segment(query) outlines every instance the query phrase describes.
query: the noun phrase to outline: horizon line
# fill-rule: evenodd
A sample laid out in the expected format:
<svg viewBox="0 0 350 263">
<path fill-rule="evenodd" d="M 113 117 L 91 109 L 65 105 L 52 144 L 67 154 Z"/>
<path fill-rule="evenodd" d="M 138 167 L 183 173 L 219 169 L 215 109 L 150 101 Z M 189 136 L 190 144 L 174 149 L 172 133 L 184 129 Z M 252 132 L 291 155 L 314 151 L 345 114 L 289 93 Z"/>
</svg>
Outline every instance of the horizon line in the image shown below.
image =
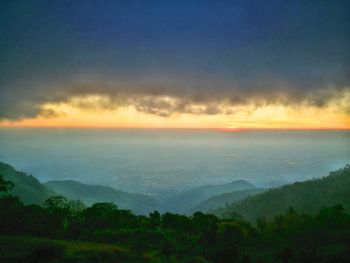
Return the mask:
<svg viewBox="0 0 350 263">
<path fill-rule="evenodd" d="M 103 126 L 44 126 L 4 126 L 0 125 L 0 129 L 73 129 L 83 129 L 90 130 L 96 129 L 127 130 L 210 130 L 226 132 L 233 132 L 256 131 L 350 131 L 350 128 L 339 128 L 307 127 L 299 127 L 285 128 L 279 127 L 281 128 L 275 127 L 276 128 L 262 127 L 257 128 L 251 127 L 234 128 L 216 127 L 131 127 L 125 127 Z"/>
</svg>

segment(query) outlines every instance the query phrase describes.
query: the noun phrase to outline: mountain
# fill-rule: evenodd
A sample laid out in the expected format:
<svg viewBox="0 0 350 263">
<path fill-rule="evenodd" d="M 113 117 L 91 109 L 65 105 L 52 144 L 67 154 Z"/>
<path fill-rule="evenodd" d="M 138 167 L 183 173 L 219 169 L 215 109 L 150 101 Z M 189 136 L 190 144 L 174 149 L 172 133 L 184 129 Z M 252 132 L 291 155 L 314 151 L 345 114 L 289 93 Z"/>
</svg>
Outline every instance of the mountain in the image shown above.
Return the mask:
<svg viewBox="0 0 350 263">
<path fill-rule="evenodd" d="M 75 199 L 79 199 L 87 205 L 91 205 L 95 203 L 102 202 L 112 202 L 116 204 L 119 208 L 131 210 L 136 213 L 145 214 L 150 212 L 157 208 L 158 206 L 157 202 L 153 199 L 145 195 L 141 194 L 129 193 L 117 190 L 111 187 L 98 185 L 89 185 L 81 183 L 76 181 L 70 180 L 65 180 L 63 181 L 50 181 L 45 183 L 44 185 L 67 198 L 77 200 Z"/>
<path fill-rule="evenodd" d="M 254 189 L 249 189 L 231 192 L 213 196 L 190 209 L 191 214 L 197 211 L 206 212 L 225 205 L 228 204 L 242 200 L 250 196 L 251 196 L 267 191 L 261 188 L 252 188 Z"/>
<path fill-rule="evenodd" d="M 289 207 L 293 207 L 298 213 L 315 213 L 324 206 L 330 206 L 338 204 L 342 204 L 346 210 L 350 210 L 350 165 L 348 165 L 343 168 L 336 171 L 332 172 L 327 176 L 320 179 L 315 179 L 283 186 L 278 188 L 274 188 L 262 193 L 231 204 L 224 208 L 215 209 L 214 213 L 220 216 L 224 216 L 233 212 L 240 214 L 247 220 L 252 222 L 261 217 L 270 218 L 278 214 L 284 213 Z"/>
<path fill-rule="evenodd" d="M 207 185 L 194 188 L 184 191 L 176 195 L 166 199 L 166 204 L 170 204 L 172 208 L 172 211 L 183 213 L 187 212 L 193 207 L 200 204 L 203 201 L 213 196 L 225 193 L 250 189 L 254 189 L 256 187 L 244 180 L 238 180 L 230 183 L 217 185 Z"/>
<path fill-rule="evenodd" d="M 16 170 L 15 168 L 8 164 L 0 162 L 0 175 L 3 175 L 4 179 L 12 181 L 14 183 L 14 187 L 9 194 L 16 196 L 18 196 L 23 203 L 28 204 L 37 204 L 42 205 L 47 198 L 56 195 L 62 195 L 69 199 L 76 200 L 78 199 L 82 201 L 87 205 L 91 205 L 97 202 L 113 202 L 123 209 L 128 209 L 143 214 L 152 211 L 158 207 L 158 203 L 154 200 L 146 195 L 123 192 L 107 186 L 92 185 L 88 185 L 73 181 L 50 181 L 44 184 L 43 184 L 33 176 Z"/>
<path fill-rule="evenodd" d="M 23 172 L 18 171 L 10 165 L 2 162 L 0 162 L 0 175 L 3 175 L 4 179 L 12 181 L 14 183 L 14 187 L 10 193 L 11 194 L 19 197 L 22 202 L 26 204 L 39 204 L 39 205 L 43 204 L 45 200 L 54 195 L 56 195 L 56 193 L 50 189 L 49 189 L 41 183 L 34 177 Z"/>
</svg>

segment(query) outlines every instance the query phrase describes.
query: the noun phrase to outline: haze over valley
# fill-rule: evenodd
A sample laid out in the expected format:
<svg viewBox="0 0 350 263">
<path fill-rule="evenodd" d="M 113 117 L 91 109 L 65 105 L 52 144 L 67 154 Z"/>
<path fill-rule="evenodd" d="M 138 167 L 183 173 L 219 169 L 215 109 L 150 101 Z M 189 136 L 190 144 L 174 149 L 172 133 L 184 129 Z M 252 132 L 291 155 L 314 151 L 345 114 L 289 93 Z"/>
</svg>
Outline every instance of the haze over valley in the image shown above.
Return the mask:
<svg viewBox="0 0 350 263">
<path fill-rule="evenodd" d="M 9 263 L 252 263 L 350 263 L 350 0 L 131 0 L 0 0 L 0 262 Z"/>
</svg>

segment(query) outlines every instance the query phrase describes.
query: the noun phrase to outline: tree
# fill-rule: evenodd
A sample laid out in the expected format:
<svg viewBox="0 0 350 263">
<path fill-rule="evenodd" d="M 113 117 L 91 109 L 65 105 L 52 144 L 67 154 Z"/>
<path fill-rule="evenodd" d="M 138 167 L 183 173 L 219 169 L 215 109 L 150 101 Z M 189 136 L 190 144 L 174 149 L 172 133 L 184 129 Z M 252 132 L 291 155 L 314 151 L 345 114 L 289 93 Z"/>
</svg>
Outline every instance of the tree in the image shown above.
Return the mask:
<svg viewBox="0 0 350 263">
<path fill-rule="evenodd" d="M 76 216 L 78 215 L 86 208 L 84 203 L 82 201 L 78 200 L 72 200 L 68 202 L 68 207 L 69 205 L 70 213 L 73 215 L 71 216 Z"/>
<path fill-rule="evenodd" d="M 117 206 L 113 203 L 95 203 L 90 207 L 84 210 L 82 214 L 85 228 L 95 230 L 102 229 L 117 229 L 119 225 L 119 211 Z"/>
<path fill-rule="evenodd" d="M 190 218 L 187 217 L 187 216 L 176 214 L 168 213 L 168 212 L 164 214 L 163 214 L 161 218 L 162 222 L 162 224 L 161 222 L 163 228 L 170 229 L 175 231 L 184 232 L 193 232 L 193 229 Z"/>
<path fill-rule="evenodd" d="M 149 214 L 150 221 L 151 225 L 152 228 L 156 228 L 160 226 L 161 221 L 161 217 L 160 213 L 156 210 L 155 211 Z"/>
<path fill-rule="evenodd" d="M 205 234 L 211 231 L 213 225 L 218 223 L 219 220 L 215 215 L 211 214 L 205 214 L 201 212 L 195 212 L 192 216 L 192 222 L 193 226 L 199 234 L 200 233 L 205 233 Z"/>
<path fill-rule="evenodd" d="M 45 201 L 44 206 L 44 207 L 48 213 L 53 214 L 59 214 L 65 217 L 69 216 L 71 208 L 70 205 L 70 201 L 66 198 L 62 196 L 53 196 L 51 197 Z"/>
<path fill-rule="evenodd" d="M 4 192 L 6 193 L 10 191 L 11 191 L 14 186 L 13 182 L 11 181 L 6 181 L 3 177 L 3 175 L 0 175 L 0 192 Z"/>
<path fill-rule="evenodd" d="M 0 198 L 0 233 L 19 233 L 21 230 L 22 226 L 20 214 L 23 207 L 23 205 L 18 198 L 10 195 Z"/>
<path fill-rule="evenodd" d="M 243 225 L 239 222 L 231 221 L 224 221 L 219 224 L 217 234 L 217 240 L 214 251 L 215 251 L 214 256 L 214 261 L 222 263 L 233 263 L 238 262 L 241 250 L 244 246 L 246 242 L 245 238 L 245 234 L 246 230 Z"/>
<path fill-rule="evenodd" d="M 69 202 L 69 200 L 62 196 L 53 196 L 46 200 L 44 204 L 45 209 L 48 214 L 48 218 L 50 222 L 51 232 L 55 235 L 60 235 L 67 229 L 69 220 L 72 216 L 71 212 L 71 208 Z"/>
</svg>

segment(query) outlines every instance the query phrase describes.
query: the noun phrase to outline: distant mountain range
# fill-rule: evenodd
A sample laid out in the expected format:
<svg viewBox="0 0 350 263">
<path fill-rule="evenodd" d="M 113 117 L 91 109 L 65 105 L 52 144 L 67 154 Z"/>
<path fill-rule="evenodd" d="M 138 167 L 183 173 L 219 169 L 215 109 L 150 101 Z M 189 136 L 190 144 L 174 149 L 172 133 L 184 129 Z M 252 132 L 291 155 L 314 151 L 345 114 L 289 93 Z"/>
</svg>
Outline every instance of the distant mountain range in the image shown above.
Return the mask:
<svg viewBox="0 0 350 263">
<path fill-rule="evenodd" d="M 117 190 L 111 187 L 98 185 L 89 185 L 81 183 L 76 181 L 70 180 L 63 181 L 50 181 L 44 184 L 45 186 L 66 197 L 67 198 L 75 200 L 79 199 L 89 206 L 95 203 L 102 202 L 112 202 L 118 205 L 119 208 L 131 210 L 137 213 L 146 214 L 156 209 L 159 205 L 157 201 L 147 196 L 142 194 L 130 193 Z"/>
<path fill-rule="evenodd" d="M 80 200 L 87 205 L 90 205 L 97 202 L 113 202 L 123 209 L 129 209 L 136 213 L 143 214 L 148 213 L 159 207 L 158 202 L 145 195 L 130 193 L 119 191 L 111 187 L 95 185 L 88 185 L 73 181 L 51 181 L 44 184 L 31 175 L 16 170 L 11 165 L 0 162 L 0 173 L 5 179 L 13 182 L 15 186 L 10 193 L 19 197 L 22 202 L 26 204 L 37 204 L 42 205 L 49 197 L 57 195 L 62 195 L 69 199 L 76 200 Z"/>
<path fill-rule="evenodd" d="M 278 214 L 284 213 L 289 207 L 293 207 L 298 213 L 315 213 L 324 206 L 330 206 L 338 204 L 342 204 L 346 210 L 350 210 L 350 165 L 347 165 L 346 167 L 330 173 L 329 175 L 320 179 L 315 179 L 283 186 L 278 188 L 274 188 L 260 194 L 255 195 L 245 199 L 242 201 L 235 202 L 223 208 L 216 209 L 213 212 L 219 216 L 224 216 L 233 212 L 235 212 L 241 215 L 246 219 L 252 222 L 261 217 L 270 218 Z"/>
<path fill-rule="evenodd" d="M 205 212 L 209 212 L 209 211 L 225 205 L 230 204 L 234 202 L 239 201 L 246 198 L 263 192 L 267 190 L 260 188 L 251 188 L 253 189 L 248 189 L 244 190 L 236 191 L 231 192 L 213 196 L 208 199 L 203 201 L 199 204 L 190 209 L 189 213 L 187 214 L 192 214 L 197 211 Z"/>
<path fill-rule="evenodd" d="M 228 198 L 217 198 L 217 206 L 223 205 L 228 202 L 230 203 L 253 193 L 248 191 L 246 196 L 243 192 L 235 194 L 236 191 L 249 190 L 255 189 L 255 186 L 243 180 L 236 181 L 226 184 L 200 186 L 180 193 L 174 196 L 168 197 L 161 197 L 157 200 L 146 195 L 121 191 L 108 186 L 96 185 L 90 185 L 71 180 L 57 181 L 51 181 L 44 183 L 40 183 L 34 176 L 15 170 L 10 164 L 0 163 L 0 172 L 5 179 L 13 181 L 15 186 L 11 193 L 19 197 L 25 204 L 43 204 L 45 200 L 54 195 L 62 195 L 69 199 L 76 200 L 80 200 L 89 206 L 94 203 L 101 202 L 113 202 L 123 209 L 128 209 L 134 212 L 143 214 L 148 213 L 156 209 L 162 212 L 173 211 L 180 213 L 188 213 L 192 211 L 200 210 L 204 212 L 208 210 L 203 206 L 195 207 L 209 198 L 224 193 L 232 193 L 232 199 Z"/>
<path fill-rule="evenodd" d="M 193 210 L 193 208 L 197 206 L 202 202 L 216 195 L 220 195 L 220 194 L 233 192 L 251 189 L 255 189 L 256 187 L 244 180 L 238 180 L 226 184 L 212 185 L 207 185 L 194 188 L 184 191 L 165 200 L 165 203 L 171 204 L 172 210 L 173 211 L 181 213 L 187 213 Z M 225 202 L 220 204 L 225 205 Z M 232 202 L 236 200 L 232 200 Z"/>
<path fill-rule="evenodd" d="M 7 180 L 11 180 L 15 186 L 10 193 L 17 196 L 26 204 L 43 204 L 45 200 L 54 195 L 62 195 L 69 199 L 80 200 L 87 205 L 99 202 L 113 202 L 123 209 L 128 209 L 138 214 L 146 214 L 154 210 L 162 212 L 168 211 L 186 214 L 191 214 L 196 211 L 211 212 L 222 217 L 236 213 L 241 215 L 249 221 L 253 222 L 260 217 L 270 218 L 275 215 L 283 213 L 290 207 L 301 213 L 315 213 L 323 206 L 330 206 L 341 203 L 346 209 L 350 211 L 350 166 L 348 165 L 344 168 L 331 173 L 326 177 L 292 184 L 266 190 L 259 188 L 243 180 L 234 181 L 227 184 L 201 186 L 184 191 L 174 196 L 155 199 L 146 195 L 121 191 L 108 186 L 94 185 L 89 185 L 70 180 L 62 181 L 50 181 L 44 184 L 39 182 L 35 177 L 16 170 L 10 165 L 0 162 L 0 174 Z"/>
</svg>

